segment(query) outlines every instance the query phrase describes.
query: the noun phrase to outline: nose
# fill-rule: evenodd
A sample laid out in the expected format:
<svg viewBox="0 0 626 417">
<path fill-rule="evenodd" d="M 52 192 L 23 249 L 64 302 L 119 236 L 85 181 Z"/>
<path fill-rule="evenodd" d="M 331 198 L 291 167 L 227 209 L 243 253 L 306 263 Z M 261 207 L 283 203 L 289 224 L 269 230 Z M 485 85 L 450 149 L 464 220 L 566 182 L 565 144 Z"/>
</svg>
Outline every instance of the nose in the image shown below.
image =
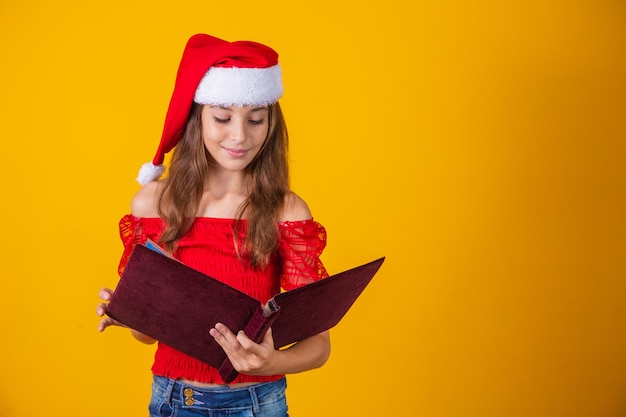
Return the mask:
<svg viewBox="0 0 626 417">
<path fill-rule="evenodd" d="M 243 120 L 241 121 L 233 121 L 231 124 L 231 140 L 235 143 L 241 143 L 245 141 L 247 136 L 247 128 Z"/>
</svg>

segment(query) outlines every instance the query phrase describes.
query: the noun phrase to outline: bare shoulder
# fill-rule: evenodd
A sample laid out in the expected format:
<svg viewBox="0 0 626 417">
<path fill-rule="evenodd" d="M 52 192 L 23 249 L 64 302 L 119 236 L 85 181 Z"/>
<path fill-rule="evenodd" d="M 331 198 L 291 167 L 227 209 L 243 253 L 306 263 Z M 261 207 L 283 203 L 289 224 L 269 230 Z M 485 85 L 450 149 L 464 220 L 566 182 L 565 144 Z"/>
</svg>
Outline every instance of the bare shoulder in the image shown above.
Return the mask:
<svg viewBox="0 0 626 417">
<path fill-rule="evenodd" d="M 131 213 L 137 217 L 158 217 L 157 201 L 159 192 L 163 183 L 157 181 L 153 181 L 140 188 L 131 200 Z"/>
<path fill-rule="evenodd" d="M 307 220 L 312 218 L 312 215 L 307 204 L 303 199 L 293 192 L 290 192 L 285 196 L 283 208 L 281 215 L 281 221 L 294 221 Z"/>
</svg>

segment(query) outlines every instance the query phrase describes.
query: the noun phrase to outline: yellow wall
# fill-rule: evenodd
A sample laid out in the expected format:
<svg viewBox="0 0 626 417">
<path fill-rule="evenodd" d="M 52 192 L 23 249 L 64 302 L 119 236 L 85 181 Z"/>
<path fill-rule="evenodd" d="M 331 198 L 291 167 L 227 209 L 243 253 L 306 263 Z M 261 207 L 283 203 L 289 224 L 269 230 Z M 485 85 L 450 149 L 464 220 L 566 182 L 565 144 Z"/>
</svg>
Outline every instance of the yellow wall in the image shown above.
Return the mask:
<svg viewBox="0 0 626 417">
<path fill-rule="evenodd" d="M 323 259 L 332 273 L 386 254 L 388 262 L 333 334 L 333 355 L 325 368 L 290 378 L 289 396 L 292 416 L 348 415 L 598 417 L 626 414 L 626 347 L 625 326 L 626 172 L 624 168 L 626 121 L 626 4 L 620 0 L 539 1 L 376 1 L 344 5 L 339 1 L 296 2 L 123 1 L 93 2 L 7 0 L 0 3 L 1 216 L 0 264 L 3 276 L 0 291 L 1 342 L 0 416 L 146 416 L 152 348 L 135 343 L 124 330 L 96 333 L 97 289 L 116 285 L 116 265 L 121 249 L 116 222 L 127 211 L 137 169 L 155 152 L 179 57 L 187 36 L 204 31 L 230 40 L 251 39 L 270 44 L 280 52 L 287 88 L 283 103 L 292 139 L 293 188 L 309 202 L 316 218 L 329 228 L 329 244 Z"/>
</svg>

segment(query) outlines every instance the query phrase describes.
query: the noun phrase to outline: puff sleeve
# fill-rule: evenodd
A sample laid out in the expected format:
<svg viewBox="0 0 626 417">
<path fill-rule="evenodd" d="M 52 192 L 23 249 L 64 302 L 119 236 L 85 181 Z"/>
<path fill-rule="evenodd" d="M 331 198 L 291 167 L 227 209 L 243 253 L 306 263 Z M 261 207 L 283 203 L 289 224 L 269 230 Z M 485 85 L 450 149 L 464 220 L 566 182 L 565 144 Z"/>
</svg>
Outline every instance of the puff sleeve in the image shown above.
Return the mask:
<svg viewBox="0 0 626 417">
<path fill-rule="evenodd" d="M 140 218 L 129 214 L 122 217 L 119 223 L 119 231 L 120 237 L 124 246 L 124 250 L 118 266 L 118 272 L 121 276 L 135 245 L 138 243 L 144 244 L 148 238 L 156 240 L 163 230 L 163 222 L 158 218 Z"/>
<path fill-rule="evenodd" d="M 326 230 L 322 225 L 311 219 L 311 220 L 283 222 L 279 222 L 279 232 L 280 236 L 278 249 L 282 264 L 281 287 L 288 291 L 327 277 L 328 273 L 320 259 L 322 253 L 326 245 Z"/>
</svg>

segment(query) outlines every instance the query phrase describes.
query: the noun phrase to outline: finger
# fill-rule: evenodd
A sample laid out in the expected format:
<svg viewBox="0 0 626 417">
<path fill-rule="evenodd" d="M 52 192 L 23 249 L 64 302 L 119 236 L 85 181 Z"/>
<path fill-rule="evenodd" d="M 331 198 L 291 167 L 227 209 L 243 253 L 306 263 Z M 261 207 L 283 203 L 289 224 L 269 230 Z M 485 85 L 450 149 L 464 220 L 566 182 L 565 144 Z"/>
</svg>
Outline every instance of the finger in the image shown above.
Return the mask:
<svg viewBox="0 0 626 417">
<path fill-rule="evenodd" d="M 244 331 L 240 331 L 237 335 L 237 341 L 241 344 L 243 348 L 253 353 L 257 353 L 260 346 L 267 347 L 274 349 L 274 344 L 272 332 L 271 328 L 265 332 L 262 340 L 258 344 L 247 336 Z"/>
<path fill-rule="evenodd" d="M 240 343 L 240 339 L 245 342 L 253 343 L 244 333 L 242 330 L 235 336 L 234 344 L 229 344 L 229 347 L 225 351 L 234 369 L 240 372 L 247 373 L 256 368 L 253 362 L 255 355 L 253 348 L 247 348 Z"/>
<path fill-rule="evenodd" d="M 99 331 L 104 331 L 107 327 L 112 326 L 117 326 L 125 328 L 129 328 L 126 325 L 118 321 L 113 319 L 110 317 L 106 317 L 99 321 L 98 327 Z"/>
<path fill-rule="evenodd" d="M 245 372 L 256 370 L 265 362 L 269 354 L 269 350 L 268 346 L 261 345 L 256 343 L 247 336 L 243 330 L 237 333 L 237 339 L 241 346 L 242 347 L 240 352 L 238 364 Z"/>
<path fill-rule="evenodd" d="M 239 343 L 244 349 L 248 350 L 253 349 L 256 344 L 256 343 L 249 338 L 245 333 L 243 330 L 242 330 L 237 333 L 236 338 Z"/>
<path fill-rule="evenodd" d="M 274 349 L 274 343 L 272 331 L 272 328 L 269 328 L 264 337 L 261 343 L 265 345 L 267 345 L 273 349 Z"/>
<path fill-rule="evenodd" d="M 99 292 L 99 296 L 102 300 L 107 301 L 109 301 L 111 297 L 113 291 L 107 288 L 101 288 Z"/>
<path fill-rule="evenodd" d="M 263 369 L 267 369 L 271 360 L 271 357 L 274 351 L 273 343 L 273 339 L 269 329 L 265 334 L 263 339 L 259 345 L 251 339 L 242 331 L 238 332 L 237 338 L 242 347 L 241 353 L 234 361 L 231 354 L 231 361 L 234 367 L 241 372 L 251 374 L 263 374 Z"/>
<path fill-rule="evenodd" d="M 98 326 L 98 330 L 101 332 L 105 330 L 108 327 L 115 324 L 114 320 L 108 317 L 106 317 L 99 322 Z"/>
<path fill-rule="evenodd" d="M 226 326 L 220 323 L 217 323 L 214 328 L 210 329 L 210 333 L 214 338 L 219 345 L 224 349 L 226 353 L 235 349 L 240 348 L 240 346 L 233 332 Z"/>
<path fill-rule="evenodd" d="M 105 315 L 106 313 L 106 309 L 107 305 L 105 303 L 101 303 L 97 306 L 96 310 L 96 314 L 101 317 Z"/>
<path fill-rule="evenodd" d="M 221 323 L 217 323 L 213 329 L 219 337 L 227 340 L 228 341 L 233 341 L 235 338 L 233 333 L 228 327 Z"/>
</svg>

